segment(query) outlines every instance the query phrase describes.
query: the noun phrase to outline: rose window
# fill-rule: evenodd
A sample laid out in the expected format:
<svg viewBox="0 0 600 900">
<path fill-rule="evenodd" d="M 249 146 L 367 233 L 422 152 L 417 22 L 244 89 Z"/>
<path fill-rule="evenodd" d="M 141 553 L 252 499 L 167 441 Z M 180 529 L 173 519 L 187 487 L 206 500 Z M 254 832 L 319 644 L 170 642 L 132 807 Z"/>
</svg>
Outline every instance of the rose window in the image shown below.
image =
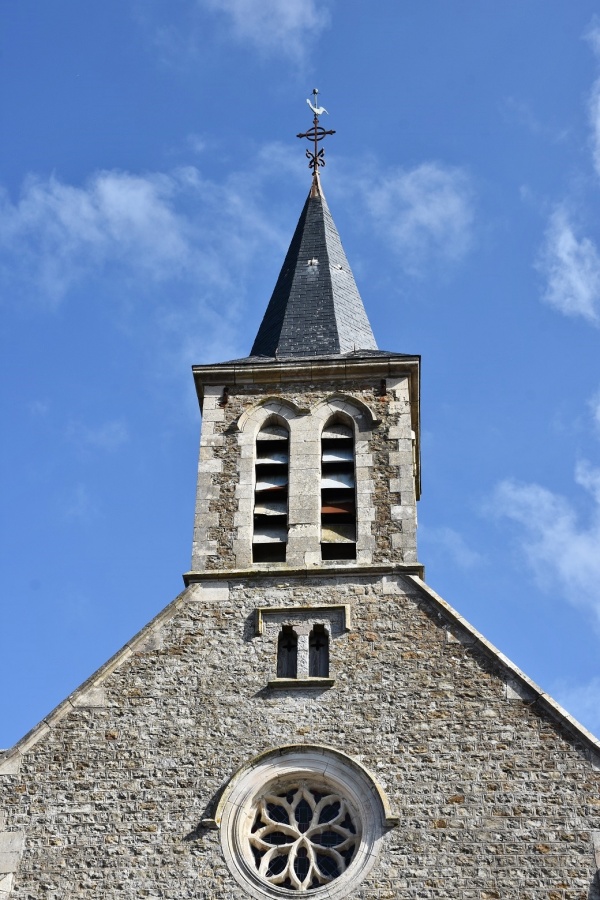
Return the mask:
<svg viewBox="0 0 600 900">
<path fill-rule="evenodd" d="M 265 794 L 256 802 L 254 819 L 249 841 L 258 874 L 269 883 L 292 890 L 302 891 L 313 890 L 331 882 L 345 872 L 354 857 L 359 840 L 356 825 L 347 802 L 342 796 L 302 782 L 283 790 Z"/>
</svg>

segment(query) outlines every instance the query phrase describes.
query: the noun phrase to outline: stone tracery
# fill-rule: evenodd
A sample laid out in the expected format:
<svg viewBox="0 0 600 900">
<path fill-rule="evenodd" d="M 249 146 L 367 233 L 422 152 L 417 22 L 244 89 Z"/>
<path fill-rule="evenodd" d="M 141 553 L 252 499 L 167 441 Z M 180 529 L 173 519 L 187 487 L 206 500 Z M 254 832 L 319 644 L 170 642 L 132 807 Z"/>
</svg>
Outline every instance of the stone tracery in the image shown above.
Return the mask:
<svg viewBox="0 0 600 900">
<path fill-rule="evenodd" d="M 345 799 L 337 793 L 329 793 L 303 782 L 276 793 L 267 793 L 260 797 L 255 806 L 256 815 L 249 839 L 259 875 L 271 884 L 297 891 L 308 891 L 329 883 L 346 871 L 354 856 L 359 837 L 356 824 Z"/>
</svg>

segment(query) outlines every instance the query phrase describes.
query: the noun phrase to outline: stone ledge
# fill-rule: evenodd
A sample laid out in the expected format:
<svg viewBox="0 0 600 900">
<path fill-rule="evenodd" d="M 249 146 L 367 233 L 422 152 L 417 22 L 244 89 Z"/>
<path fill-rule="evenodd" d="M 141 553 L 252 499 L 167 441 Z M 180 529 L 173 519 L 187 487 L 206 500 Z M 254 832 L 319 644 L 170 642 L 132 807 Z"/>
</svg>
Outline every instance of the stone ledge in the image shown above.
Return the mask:
<svg viewBox="0 0 600 900">
<path fill-rule="evenodd" d="M 286 688 L 284 689 L 327 688 L 332 687 L 335 683 L 335 679 L 331 678 L 313 677 L 307 678 L 277 678 L 267 682 L 267 687 L 277 689 Z"/>
<path fill-rule="evenodd" d="M 375 576 L 384 574 L 399 575 L 412 575 L 424 580 L 424 566 L 418 563 L 405 564 L 401 563 L 381 563 L 365 564 L 350 562 L 346 564 L 329 566 L 320 565 L 296 567 L 286 566 L 286 563 L 258 564 L 251 568 L 191 570 L 183 574 L 183 580 L 186 587 L 191 584 L 200 583 L 206 580 L 220 580 L 259 579 L 267 577 L 279 577 L 283 576 L 309 578 L 324 576 L 370 575 Z"/>
</svg>

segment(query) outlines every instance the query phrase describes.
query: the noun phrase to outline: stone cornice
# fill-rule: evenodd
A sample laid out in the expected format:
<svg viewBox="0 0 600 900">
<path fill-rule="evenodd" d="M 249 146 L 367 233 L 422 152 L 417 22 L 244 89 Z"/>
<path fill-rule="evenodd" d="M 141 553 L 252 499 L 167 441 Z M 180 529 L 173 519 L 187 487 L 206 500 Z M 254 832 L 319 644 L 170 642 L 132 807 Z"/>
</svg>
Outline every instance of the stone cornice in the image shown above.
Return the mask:
<svg viewBox="0 0 600 900">
<path fill-rule="evenodd" d="M 353 563 L 342 565 L 317 566 L 292 568 L 283 564 L 272 563 L 268 564 L 258 564 L 249 569 L 234 569 L 190 571 L 183 574 L 184 583 L 186 587 L 192 584 L 218 580 L 231 581 L 242 580 L 246 581 L 261 580 L 267 578 L 278 578 L 313 579 L 321 577 L 378 576 L 387 574 L 394 575 L 415 575 L 420 578 L 424 578 L 424 567 L 420 564 L 393 564 L 387 563 L 363 565 Z"/>
<path fill-rule="evenodd" d="M 420 355 L 397 355 L 347 358 L 343 357 L 271 360 L 263 362 L 257 361 L 222 363 L 206 365 L 193 365 L 192 370 L 200 401 L 203 401 L 203 384 L 224 384 L 228 385 L 255 384 L 271 384 L 309 381 L 314 382 L 336 380 L 354 380 L 362 376 L 384 378 L 403 374 L 418 375 L 420 367 Z"/>
</svg>

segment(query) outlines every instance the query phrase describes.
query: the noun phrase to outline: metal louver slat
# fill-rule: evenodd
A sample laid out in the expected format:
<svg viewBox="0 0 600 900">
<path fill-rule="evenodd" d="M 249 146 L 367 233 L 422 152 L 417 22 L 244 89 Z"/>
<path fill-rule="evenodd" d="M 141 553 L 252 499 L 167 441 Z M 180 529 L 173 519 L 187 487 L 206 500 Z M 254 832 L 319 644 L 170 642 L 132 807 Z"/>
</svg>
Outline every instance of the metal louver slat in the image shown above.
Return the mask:
<svg viewBox="0 0 600 900">
<path fill-rule="evenodd" d="M 323 450 L 322 459 L 323 463 L 336 462 L 353 462 L 353 453 L 351 448 L 340 447 L 339 449 L 333 448 Z"/>
<path fill-rule="evenodd" d="M 324 428 L 321 435 L 322 440 L 338 440 L 343 439 L 347 441 L 352 440 L 353 434 L 350 427 L 339 423 L 331 423 Z"/>
<path fill-rule="evenodd" d="M 256 502 L 254 511 L 255 515 L 268 516 L 285 516 L 287 513 L 287 505 L 285 502 L 269 501 Z"/>
<path fill-rule="evenodd" d="M 257 436 L 257 442 L 268 441 L 287 441 L 289 436 L 287 431 L 283 426 L 273 425 L 263 427 Z"/>
<path fill-rule="evenodd" d="M 255 543 L 287 543 L 287 529 L 283 528 L 265 528 L 258 526 L 260 527 L 255 527 L 253 541 Z"/>
<path fill-rule="evenodd" d="M 323 503 L 321 509 L 321 515 L 355 515 L 355 504 L 353 499 L 349 500 L 330 500 Z"/>
<path fill-rule="evenodd" d="M 288 482 L 287 473 L 280 475 L 273 475 L 257 476 L 256 489 L 257 491 L 276 490 L 286 487 Z"/>
<path fill-rule="evenodd" d="M 288 454 L 285 452 L 271 452 L 264 455 L 259 455 L 256 460 L 257 464 L 265 464 L 288 465 Z"/>
<path fill-rule="evenodd" d="M 354 474 L 349 472 L 333 472 L 324 474 L 321 479 L 321 489 L 334 488 L 354 488 Z"/>
<path fill-rule="evenodd" d="M 354 543 L 356 540 L 356 529 L 354 523 L 341 524 L 323 525 L 321 538 L 322 542 L 333 543 Z"/>
</svg>

